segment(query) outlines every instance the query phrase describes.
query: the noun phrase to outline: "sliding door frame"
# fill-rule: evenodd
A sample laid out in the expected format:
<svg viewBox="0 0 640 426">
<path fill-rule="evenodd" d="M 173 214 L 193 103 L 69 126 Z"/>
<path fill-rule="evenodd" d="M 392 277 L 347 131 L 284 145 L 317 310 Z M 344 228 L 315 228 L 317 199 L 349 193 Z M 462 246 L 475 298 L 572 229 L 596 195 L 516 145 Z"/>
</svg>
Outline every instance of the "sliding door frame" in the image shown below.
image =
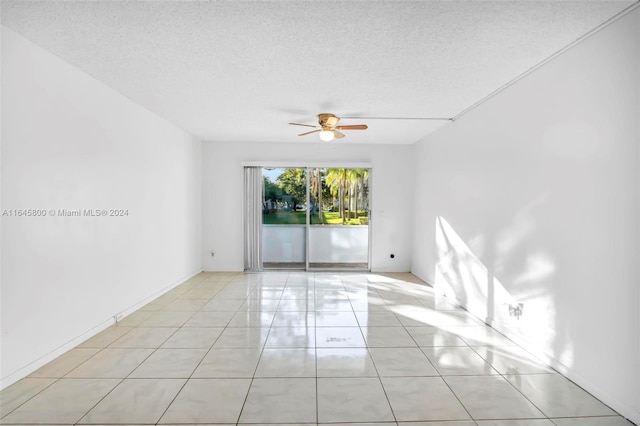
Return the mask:
<svg viewBox="0 0 640 426">
<path fill-rule="evenodd" d="M 306 204 L 305 247 L 305 271 L 309 271 L 310 227 L 310 209 L 308 208 L 310 204 L 310 178 L 308 170 L 314 168 L 333 168 L 356 169 L 369 169 L 369 187 L 373 188 L 373 182 L 374 168 L 372 163 L 366 162 L 320 162 L 298 161 L 249 161 L 240 163 L 243 168 L 249 167 L 272 168 L 302 168 L 307 170 L 306 177 Z M 367 271 L 371 271 L 372 263 L 372 226 L 373 196 L 371 191 L 369 191 L 368 198 L 369 205 L 368 212 L 368 238 Z M 322 270 L 332 271 L 332 268 L 327 268 Z M 337 268 L 334 270 L 341 270 Z"/>
</svg>

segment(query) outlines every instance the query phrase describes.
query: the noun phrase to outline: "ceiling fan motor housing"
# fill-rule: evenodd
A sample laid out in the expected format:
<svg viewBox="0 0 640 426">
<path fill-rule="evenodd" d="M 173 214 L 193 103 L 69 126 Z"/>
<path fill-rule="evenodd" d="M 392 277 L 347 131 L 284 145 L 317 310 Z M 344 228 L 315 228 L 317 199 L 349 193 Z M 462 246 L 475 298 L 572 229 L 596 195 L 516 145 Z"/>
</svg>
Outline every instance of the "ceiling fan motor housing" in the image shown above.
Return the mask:
<svg viewBox="0 0 640 426">
<path fill-rule="evenodd" d="M 326 127 L 333 128 L 338 122 L 339 120 L 340 119 L 333 114 L 329 113 L 320 113 L 322 114 L 318 114 L 318 121 L 320 125 L 324 128 Z"/>
</svg>

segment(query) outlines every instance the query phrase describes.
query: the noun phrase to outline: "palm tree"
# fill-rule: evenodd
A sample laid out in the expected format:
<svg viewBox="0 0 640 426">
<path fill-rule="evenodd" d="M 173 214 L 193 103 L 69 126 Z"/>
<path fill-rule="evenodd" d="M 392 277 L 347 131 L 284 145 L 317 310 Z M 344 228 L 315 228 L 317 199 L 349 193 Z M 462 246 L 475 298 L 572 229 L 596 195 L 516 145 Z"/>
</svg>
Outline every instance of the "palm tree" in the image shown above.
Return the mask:
<svg viewBox="0 0 640 426">
<path fill-rule="evenodd" d="M 345 205 L 344 201 L 345 191 L 345 178 L 346 170 L 344 169 L 330 168 L 326 170 L 326 184 L 329 186 L 331 195 L 339 200 L 339 206 L 340 216 L 342 219 L 344 225 L 345 217 Z"/>
<path fill-rule="evenodd" d="M 358 206 L 362 210 L 366 196 L 365 191 L 369 173 L 368 169 L 326 169 L 326 183 L 329 187 L 331 195 L 339 199 L 340 216 L 345 224 L 347 220 L 346 210 L 350 211 L 349 212 L 348 218 L 358 218 Z"/>
<path fill-rule="evenodd" d="M 351 169 L 349 174 L 351 185 L 353 189 L 352 191 L 354 195 L 354 218 L 358 219 L 358 199 L 360 195 L 360 187 L 361 177 L 364 169 Z"/>
<path fill-rule="evenodd" d="M 358 199 L 361 202 L 360 207 L 362 210 L 364 206 L 365 194 L 365 181 L 368 181 L 369 169 L 353 169 L 353 176 L 355 183 L 356 190 L 355 193 L 356 194 L 355 201 L 355 218 L 358 218 Z"/>
<path fill-rule="evenodd" d="M 322 205 L 322 168 L 311 169 L 310 179 L 311 183 L 310 193 L 317 197 L 317 201 L 318 219 L 320 224 L 323 224 Z"/>
</svg>

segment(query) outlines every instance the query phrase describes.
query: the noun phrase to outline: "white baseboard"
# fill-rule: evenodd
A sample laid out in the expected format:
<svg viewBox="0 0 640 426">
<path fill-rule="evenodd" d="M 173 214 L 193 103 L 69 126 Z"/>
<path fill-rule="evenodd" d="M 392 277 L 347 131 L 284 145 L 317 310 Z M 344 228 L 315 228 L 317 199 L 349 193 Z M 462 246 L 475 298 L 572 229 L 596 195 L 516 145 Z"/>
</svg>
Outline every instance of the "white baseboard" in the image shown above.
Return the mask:
<svg viewBox="0 0 640 426">
<path fill-rule="evenodd" d="M 54 350 L 46 354 L 15 371 L 0 379 L 0 390 L 9 386 L 32 373 L 76 346 L 92 337 L 115 323 L 114 317 L 107 320 L 91 328 L 85 332 L 60 346 Z"/>
<path fill-rule="evenodd" d="M 244 272 L 244 269 L 222 268 L 224 269 L 204 269 L 202 272 Z"/>
<path fill-rule="evenodd" d="M 518 335 L 503 327 L 498 324 L 486 324 L 491 327 L 516 343 L 530 353 L 540 359 L 543 363 L 557 371 L 585 390 L 625 418 L 639 426 L 640 424 L 640 407 L 635 408 L 623 402 L 611 397 L 609 393 L 605 392 L 601 388 L 579 374 L 569 367 L 563 364 L 558 360 L 541 351 L 540 348 L 533 347 L 531 344 Z M 434 284 L 412 271 L 412 273 L 434 288 Z M 466 310 L 477 317 L 473 312 L 468 311 L 466 306 L 461 306 Z M 485 319 L 479 318 L 484 323 Z"/>
<path fill-rule="evenodd" d="M 15 371 L 0 379 L 0 390 L 5 388 L 27 376 L 58 357 L 112 325 L 116 322 L 116 316 L 120 320 L 179 285 L 203 271 L 199 270 L 183 277 L 171 283 L 159 291 L 147 297 L 128 308 L 122 311 L 116 313 L 111 317 L 91 327 L 86 331 L 55 349 Z"/>
<path fill-rule="evenodd" d="M 538 348 L 533 346 L 521 337 L 507 329 L 502 327 L 492 327 L 511 340 L 536 357 L 545 364 L 558 372 L 570 380 L 622 416 L 634 423 L 640 426 L 640 413 L 637 408 L 632 407 L 627 404 L 612 397 L 609 392 L 604 391 L 597 385 L 557 359 L 543 352 Z"/>
</svg>

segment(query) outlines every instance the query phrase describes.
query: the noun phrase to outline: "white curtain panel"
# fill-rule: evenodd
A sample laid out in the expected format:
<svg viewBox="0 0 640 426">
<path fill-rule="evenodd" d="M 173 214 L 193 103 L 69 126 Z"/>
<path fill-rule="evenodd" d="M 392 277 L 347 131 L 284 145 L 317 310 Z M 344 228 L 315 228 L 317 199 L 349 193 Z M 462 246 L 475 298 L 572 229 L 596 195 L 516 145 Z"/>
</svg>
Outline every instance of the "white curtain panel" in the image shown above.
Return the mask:
<svg viewBox="0 0 640 426">
<path fill-rule="evenodd" d="M 262 167 L 245 167 L 244 174 L 244 191 L 245 195 L 244 212 L 245 237 L 244 252 L 245 256 L 244 263 L 244 267 L 246 271 L 261 271 L 263 266 L 262 257 L 262 220 L 263 186 Z"/>
</svg>

